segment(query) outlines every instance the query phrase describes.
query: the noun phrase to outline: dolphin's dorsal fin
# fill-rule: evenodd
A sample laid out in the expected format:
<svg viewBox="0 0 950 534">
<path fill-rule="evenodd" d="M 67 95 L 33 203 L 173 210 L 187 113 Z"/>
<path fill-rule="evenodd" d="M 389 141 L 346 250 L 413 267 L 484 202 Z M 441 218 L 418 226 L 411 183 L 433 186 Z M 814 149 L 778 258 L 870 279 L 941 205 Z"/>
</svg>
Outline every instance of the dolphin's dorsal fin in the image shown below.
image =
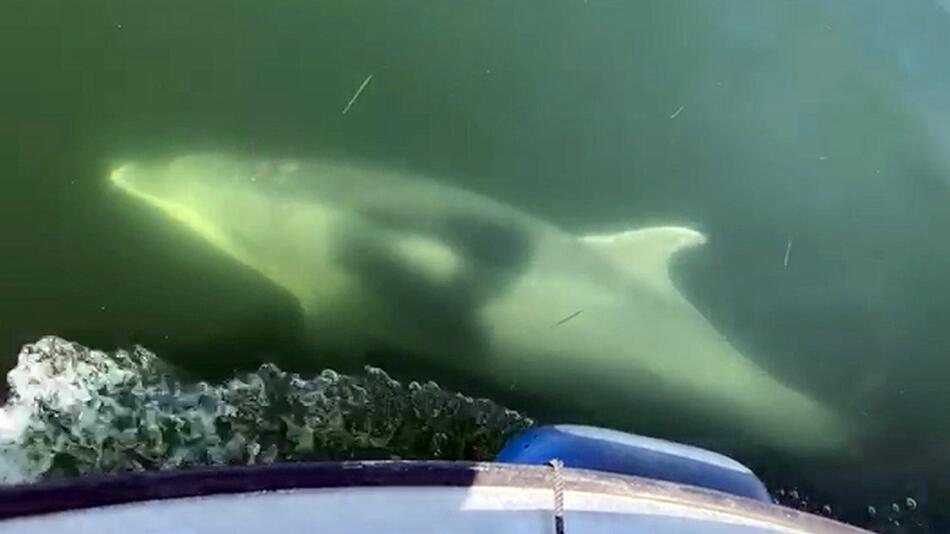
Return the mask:
<svg viewBox="0 0 950 534">
<path fill-rule="evenodd" d="M 685 227 L 661 226 L 620 232 L 611 234 L 599 234 L 584 236 L 579 239 L 594 248 L 606 256 L 625 272 L 662 291 L 677 293 L 670 280 L 669 263 L 674 254 L 681 250 L 701 245 L 706 242 L 705 236 L 699 232 Z"/>
</svg>

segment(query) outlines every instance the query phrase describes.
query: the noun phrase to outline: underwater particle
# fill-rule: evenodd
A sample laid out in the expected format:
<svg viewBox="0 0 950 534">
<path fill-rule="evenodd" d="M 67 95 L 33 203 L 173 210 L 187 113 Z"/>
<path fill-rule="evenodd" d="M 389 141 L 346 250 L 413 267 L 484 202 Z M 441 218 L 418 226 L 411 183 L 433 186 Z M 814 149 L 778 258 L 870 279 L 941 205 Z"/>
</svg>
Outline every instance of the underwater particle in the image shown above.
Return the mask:
<svg viewBox="0 0 950 534">
<path fill-rule="evenodd" d="M 676 118 L 685 108 L 686 107 L 681 105 L 671 116 L 670 114 L 670 120 L 676 119 Z"/>
<path fill-rule="evenodd" d="M 792 499 L 799 500 L 800 498 L 799 494 L 797 490 L 798 489 L 793 489 L 789 494 L 789 495 Z"/>
<path fill-rule="evenodd" d="M 868 516 L 872 518 L 877 516 L 877 511 L 875 507 L 869 505 L 867 508 L 867 512 Z"/>
<path fill-rule="evenodd" d="M 563 318 L 554 324 L 555 327 L 560 326 L 577 317 L 584 311 L 582 310 L 578 310 Z"/>
<path fill-rule="evenodd" d="M 905 505 L 907 509 L 912 511 L 917 509 L 918 505 L 917 501 L 911 497 L 907 497 L 905 501 Z"/>
<path fill-rule="evenodd" d="M 369 74 L 359 87 L 346 105 L 342 112 L 343 115 L 346 115 L 350 109 L 372 79 L 374 74 Z"/>
</svg>

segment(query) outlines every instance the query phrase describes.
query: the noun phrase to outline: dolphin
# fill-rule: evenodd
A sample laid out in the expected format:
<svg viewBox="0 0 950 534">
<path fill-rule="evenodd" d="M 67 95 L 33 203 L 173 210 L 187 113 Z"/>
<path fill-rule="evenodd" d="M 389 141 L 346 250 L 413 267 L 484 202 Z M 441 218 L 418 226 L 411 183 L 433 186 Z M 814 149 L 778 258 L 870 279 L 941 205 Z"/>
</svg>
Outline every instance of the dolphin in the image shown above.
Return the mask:
<svg viewBox="0 0 950 534">
<path fill-rule="evenodd" d="M 675 420 L 682 414 L 713 422 L 726 433 L 796 453 L 835 453 L 853 441 L 850 428 L 836 412 L 777 379 L 741 353 L 698 312 L 671 280 L 670 261 L 680 252 L 707 243 L 700 232 L 681 226 L 660 226 L 578 236 L 506 204 L 462 188 L 368 164 L 333 160 L 268 160 L 223 153 L 197 153 L 163 161 L 123 163 L 111 173 L 110 181 L 125 193 L 163 212 L 222 252 L 288 291 L 299 303 L 321 350 L 355 356 L 380 348 L 449 363 L 478 379 L 500 384 L 517 383 L 518 391 L 543 398 L 566 397 L 579 407 L 635 414 L 647 407 L 660 407 L 659 417 Z"/>
</svg>

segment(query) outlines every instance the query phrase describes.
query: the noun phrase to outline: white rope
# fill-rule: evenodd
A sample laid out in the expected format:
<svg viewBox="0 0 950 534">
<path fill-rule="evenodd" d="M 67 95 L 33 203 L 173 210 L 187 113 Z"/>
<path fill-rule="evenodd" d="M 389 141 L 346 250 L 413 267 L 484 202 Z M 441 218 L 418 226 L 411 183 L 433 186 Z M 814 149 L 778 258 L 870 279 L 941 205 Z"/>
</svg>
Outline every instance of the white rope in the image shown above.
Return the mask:
<svg viewBox="0 0 950 534">
<path fill-rule="evenodd" d="M 564 487 L 562 471 L 564 465 L 562 461 L 558 459 L 553 459 L 548 463 L 553 467 L 554 485 L 553 483 L 554 497 L 554 524 L 555 534 L 564 534 Z"/>
</svg>

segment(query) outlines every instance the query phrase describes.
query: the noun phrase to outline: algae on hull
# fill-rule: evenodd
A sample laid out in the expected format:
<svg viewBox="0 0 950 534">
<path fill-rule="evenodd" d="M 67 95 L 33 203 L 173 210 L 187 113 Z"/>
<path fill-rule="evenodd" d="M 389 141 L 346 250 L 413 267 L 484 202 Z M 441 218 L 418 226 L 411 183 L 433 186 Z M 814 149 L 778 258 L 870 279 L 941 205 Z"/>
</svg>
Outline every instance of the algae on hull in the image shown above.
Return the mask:
<svg viewBox="0 0 950 534">
<path fill-rule="evenodd" d="M 375 458 L 486 460 L 492 458 L 510 435 L 533 424 L 529 418 L 489 401 L 443 390 L 433 382 L 400 384 L 378 368 L 366 367 L 362 375 L 343 375 L 327 369 L 312 378 L 284 372 L 271 363 L 218 385 L 186 380 L 144 347 L 109 354 L 50 336 L 22 348 L 18 364 L 7 376 L 12 391 L 3 412 L 8 422 L 4 460 L 18 464 L 22 473 L 5 478 L 14 481 L 115 472 L 173 469 L 214 465 L 236 465 L 322 459 L 333 460 Z"/>
</svg>

